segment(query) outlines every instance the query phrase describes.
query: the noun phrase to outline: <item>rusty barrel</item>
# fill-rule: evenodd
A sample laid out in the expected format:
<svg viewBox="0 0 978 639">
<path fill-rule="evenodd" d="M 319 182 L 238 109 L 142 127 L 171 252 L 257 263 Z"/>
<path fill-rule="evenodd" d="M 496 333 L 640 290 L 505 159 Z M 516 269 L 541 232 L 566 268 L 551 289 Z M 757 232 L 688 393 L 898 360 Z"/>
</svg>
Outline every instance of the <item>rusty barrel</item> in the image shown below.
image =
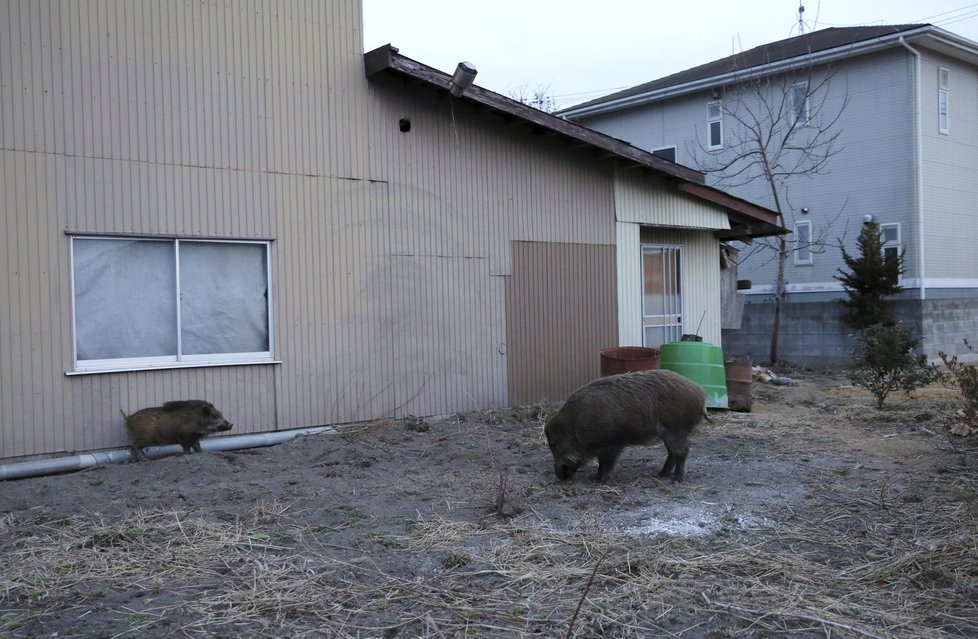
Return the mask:
<svg viewBox="0 0 978 639">
<path fill-rule="evenodd" d="M 730 410 L 742 412 L 751 412 L 751 403 L 752 367 L 750 361 L 743 361 L 729 360 L 724 362 L 728 395 L 728 406 Z"/>
<path fill-rule="evenodd" d="M 600 371 L 602 377 L 630 372 L 658 369 L 660 361 L 660 351 L 652 348 L 630 346 L 604 349 L 600 350 Z"/>
</svg>

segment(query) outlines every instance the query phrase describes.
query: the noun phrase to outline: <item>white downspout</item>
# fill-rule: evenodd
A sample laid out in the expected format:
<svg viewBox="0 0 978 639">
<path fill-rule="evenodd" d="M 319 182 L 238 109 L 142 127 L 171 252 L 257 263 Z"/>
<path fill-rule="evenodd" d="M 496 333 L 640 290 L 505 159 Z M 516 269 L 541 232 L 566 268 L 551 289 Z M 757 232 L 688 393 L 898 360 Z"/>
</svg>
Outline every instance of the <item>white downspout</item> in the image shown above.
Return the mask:
<svg viewBox="0 0 978 639">
<path fill-rule="evenodd" d="M 132 455 L 129 448 L 78 454 L 69 456 L 0 464 L 0 480 L 17 479 L 76 471 L 98 465 L 128 461 Z M 326 426 L 272 432 L 220 437 L 202 440 L 200 444 L 202 451 L 224 451 L 277 445 L 302 436 L 337 432 L 334 428 Z M 153 459 L 182 452 L 182 447 L 178 445 L 148 446 L 145 451 L 147 457 Z"/>
<path fill-rule="evenodd" d="M 917 225 L 918 286 L 920 300 L 926 299 L 925 280 L 924 239 L 923 190 L 923 160 L 922 105 L 922 81 L 921 54 L 906 42 L 905 38 L 901 36 L 898 42 L 914 56 L 914 68 L 915 112 L 914 117 L 916 209 Z"/>
</svg>

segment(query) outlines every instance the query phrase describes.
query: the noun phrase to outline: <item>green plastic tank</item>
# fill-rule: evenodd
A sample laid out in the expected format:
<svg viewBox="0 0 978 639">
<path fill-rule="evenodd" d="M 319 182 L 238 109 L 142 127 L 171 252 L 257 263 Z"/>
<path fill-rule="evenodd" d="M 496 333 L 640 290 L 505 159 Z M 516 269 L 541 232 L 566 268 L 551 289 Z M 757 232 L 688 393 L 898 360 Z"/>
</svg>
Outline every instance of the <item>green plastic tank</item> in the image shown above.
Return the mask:
<svg viewBox="0 0 978 639">
<path fill-rule="evenodd" d="M 707 408 L 728 408 L 728 403 L 725 367 L 721 348 L 706 342 L 686 341 L 680 341 L 663 344 L 660 348 L 660 368 L 676 372 L 700 384 L 707 392 Z"/>
</svg>

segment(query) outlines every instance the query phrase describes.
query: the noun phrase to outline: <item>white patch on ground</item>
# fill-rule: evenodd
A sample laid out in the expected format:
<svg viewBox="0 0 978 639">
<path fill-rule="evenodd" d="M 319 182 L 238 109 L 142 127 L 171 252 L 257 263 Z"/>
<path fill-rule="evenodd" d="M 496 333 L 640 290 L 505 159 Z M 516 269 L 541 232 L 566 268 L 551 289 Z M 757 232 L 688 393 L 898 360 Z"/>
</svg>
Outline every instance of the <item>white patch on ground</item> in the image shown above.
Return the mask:
<svg viewBox="0 0 978 639">
<path fill-rule="evenodd" d="M 628 517 L 631 521 L 623 521 L 624 526 L 620 529 L 623 534 L 630 536 L 662 536 L 698 537 L 713 534 L 723 529 L 744 529 L 759 525 L 764 522 L 750 515 L 738 514 L 730 511 L 719 515 L 705 505 L 678 504 L 674 506 L 660 506 L 632 511 Z"/>
</svg>

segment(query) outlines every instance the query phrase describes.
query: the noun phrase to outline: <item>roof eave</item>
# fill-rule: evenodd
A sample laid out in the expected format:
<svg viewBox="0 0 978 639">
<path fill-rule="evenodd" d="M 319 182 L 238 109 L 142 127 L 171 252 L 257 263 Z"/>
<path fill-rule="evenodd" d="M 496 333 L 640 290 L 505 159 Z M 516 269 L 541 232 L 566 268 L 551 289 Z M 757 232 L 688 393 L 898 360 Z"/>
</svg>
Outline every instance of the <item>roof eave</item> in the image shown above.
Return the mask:
<svg viewBox="0 0 978 639">
<path fill-rule="evenodd" d="M 938 32 L 943 36 L 951 34 L 929 26 L 890 34 L 817 52 L 793 57 L 726 73 L 715 75 L 689 82 L 674 85 L 580 108 L 570 107 L 559 112 L 560 117 L 571 120 L 642 105 L 680 96 L 747 81 L 752 79 L 818 64 L 825 64 L 857 55 L 863 55 L 897 45 L 901 39 L 912 40 Z"/>
<path fill-rule="evenodd" d="M 704 174 L 693 169 L 668 161 L 623 141 L 563 119 L 475 85 L 471 85 L 456 99 L 471 102 L 508 116 L 520 119 L 554 133 L 607 152 L 610 156 L 632 166 L 639 165 L 665 175 L 697 183 L 706 183 Z M 451 88 L 451 76 L 442 72 L 399 54 L 395 46 L 386 45 L 365 54 L 365 73 L 368 78 L 383 72 L 410 78 L 448 93 Z"/>
<path fill-rule="evenodd" d="M 732 229 L 717 230 L 715 234 L 719 239 L 749 241 L 753 238 L 788 233 L 789 231 L 777 225 L 777 217 L 774 212 L 706 185 L 704 175 L 700 172 L 668 161 L 622 141 L 542 111 L 471 84 L 458 99 L 468 101 L 515 119 L 521 120 L 579 143 L 592 147 L 618 162 L 620 167 L 641 167 L 667 177 L 683 192 L 726 208 Z M 408 78 L 447 93 L 451 90 L 451 76 L 399 54 L 397 49 L 389 44 L 364 54 L 365 72 L 368 78 L 384 73 Z"/>
</svg>

